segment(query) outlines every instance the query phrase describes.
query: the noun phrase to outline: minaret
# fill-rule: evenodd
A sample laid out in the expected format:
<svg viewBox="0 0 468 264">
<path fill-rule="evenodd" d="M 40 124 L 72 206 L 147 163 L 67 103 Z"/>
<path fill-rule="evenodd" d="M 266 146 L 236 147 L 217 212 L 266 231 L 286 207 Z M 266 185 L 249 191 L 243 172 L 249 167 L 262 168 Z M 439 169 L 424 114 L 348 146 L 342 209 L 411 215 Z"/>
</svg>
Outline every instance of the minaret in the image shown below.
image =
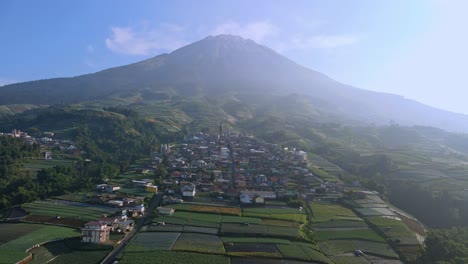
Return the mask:
<svg viewBox="0 0 468 264">
<path fill-rule="evenodd" d="M 221 135 L 222 137 L 223 127 L 222 122 L 219 123 L 219 128 L 218 139 L 220 139 Z"/>
</svg>

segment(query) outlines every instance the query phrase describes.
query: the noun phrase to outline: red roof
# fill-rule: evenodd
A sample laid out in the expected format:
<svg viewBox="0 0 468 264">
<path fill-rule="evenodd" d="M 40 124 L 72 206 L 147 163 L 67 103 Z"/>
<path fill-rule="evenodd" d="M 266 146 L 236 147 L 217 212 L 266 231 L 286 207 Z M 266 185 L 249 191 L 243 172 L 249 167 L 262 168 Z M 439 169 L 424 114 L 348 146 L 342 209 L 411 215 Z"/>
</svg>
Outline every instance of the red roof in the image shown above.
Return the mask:
<svg viewBox="0 0 468 264">
<path fill-rule="evenodd" d="M 86 222 L 85 226 L 102 226 L 103 224 L 101 222 L 97 221 L 92 221 L 87 223 Z"/>
</svg>

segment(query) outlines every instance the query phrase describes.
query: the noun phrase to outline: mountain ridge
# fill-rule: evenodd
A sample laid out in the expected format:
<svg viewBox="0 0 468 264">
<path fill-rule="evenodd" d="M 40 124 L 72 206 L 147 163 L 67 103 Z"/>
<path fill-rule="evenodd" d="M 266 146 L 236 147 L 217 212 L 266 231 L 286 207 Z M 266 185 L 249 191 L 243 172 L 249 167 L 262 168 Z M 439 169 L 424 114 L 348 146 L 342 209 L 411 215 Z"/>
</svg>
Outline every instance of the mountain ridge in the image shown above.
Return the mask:
<svg viewBox="0 0 468 264">
<path fill-rule="evenodd" d="M 245 98 L 263 96 L 297 94 L 309 98 L 311 102 L 323 102 L 318 107 L 321 112 L 341 117 L 345 119 L 377 124 L 399 123 L 403 125 L 419 125 L 439 127 L 447 130 L 468 132 L 468 116 L 439 109 L 396 95 L 371 91 L 340 83 L 321 73 L 303 66 L 269 48 L 238 36 L 228 35 L 210 36 L 166 54 L 162 54 L 139 62 L 107 69 L 94 73 L 65 78 L 48 79 L 7 85 L 0 87 L 1 94 L 0 104 L 23 104 L 44 105 L 78 103 L 94 100 L 101 100 L 123 92 L 142 91 L 156 97 L 162 94 L 166 96 L 203 97 L 223 96 L 235 94 Z"/>
</svg>

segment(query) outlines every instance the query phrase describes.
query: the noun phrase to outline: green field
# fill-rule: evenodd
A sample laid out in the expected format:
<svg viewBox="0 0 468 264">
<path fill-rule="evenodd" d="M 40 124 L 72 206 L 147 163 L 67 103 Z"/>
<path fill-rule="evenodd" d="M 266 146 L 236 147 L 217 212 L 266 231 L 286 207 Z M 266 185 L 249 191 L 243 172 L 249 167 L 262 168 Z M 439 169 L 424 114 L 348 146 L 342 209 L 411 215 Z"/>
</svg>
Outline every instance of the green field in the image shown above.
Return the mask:
<svg viewBox="0 0 468 264">
<path fill-rule="evenodd" d="M 246 223 L 257 224 L 261 224 L 262 222 L 262 220 L 258 218 L 245 217 L 235 216 L 231 216 L 223 215 L 222 218 L 221 222 L 226 223 Z"/>
<path fill-rule="evenodd" d="M 312 211 L 314 222 L 325 222 L 335 220 L 360 220 L 360 218 L 350 209 L 338 204 L 334 204 L 321 202 L 310 202 L 309 205 Z"/>
<path fill-rule="evenodd" d="M 87 204 L 78 204 L 81 206 L 78 206 L 64 202 L 50 200 L 47 201 L 36 201 L 31 203 L 23 204 L 22 207 L 23 209 L 32 215 L 53 216 L 59 216 L 62 218 L 71 218 L 80 220 L 85 221 L 91 221 L 104 216 L 105 215 L 110 215 L 119 210 L 111 207 L 99 206 L 95 206 Z"/>
<path fill-rule="evenodd" d="M 207 263 L 214 264 L 230 264 L 229 258 L 223 255 L 202 254 L 198 253 L 184 252 L 160 251 L 152 251 L 150 252 L 134 252 L 124 253 L 122 260 L 119 261 L 119 264 L 131 264 L 135 263 L 144 264 L 154 263 L 175 264 L 203 264 Z"/>
<path fill-rule="evenodd" d="M 172 217 L 182 218 L 187 220 L 187 222 L 196 221 L 209 222 L 216 223 L 220 223 L 221 221 L 222 216 L 213 214 L 202 213 L 186 212 L 176 211 Z"/>
<path fill-rule="evenodd" d="M 243 217 L 255 217 L 265 219 L 273 219 L 290 221 L 294 221 L 300 223 L 306 223 L 307 221 L 307 215 L 305 214 L 291 214 L 283 213 L 269 214 L 265 213 L 249 212 L 245 212 L 241 215 L 243 215 Z"/>
<path fill-rule="evenodd" d="M 260 243 L 269 244 L 267 243 L 274 244 L 291 244 L 291 241 L 289 240 L 277 238 L 272 238 L 252 237 L 221 237 L 224 243 Z"/>
<path fill-rule="evenodd" d="M 125 252 L 138 252 L 145 251 L 166 250 L 170 250 L 175 242 L 179 237 L 181 233 L 169 232 L 160 232 L 156 233 L 150 232 L 144 232 L 137 234 L 137 236 L 125 250 Z"/>
<path fill-rule="evenodd" d="M 334 256 L 339 255 L 345 253 L 351 253 L 358 249 L 363 251 L 364 253 L 369 254 L 375 255 L 388 258 L 398 258 L 398 255 L 394 251 L 387 243 L 366 241 L 360 240 L 328 240 L 330 241 L 320 242 L 319 245 L 321 249 L 326 255 L 330 256 Z"/>
<path fill-rule="evenodd" d="M 14 263 L 21 260 L 27 256 L 26 250 L 35 245 L 44 242 L 55 239 L 70 237 L 75 237 L 80 236 L 81 232 L 75 229 L 65 227 L 61 227 L 44 225 L 40 225 L 39 224 L 40 228 L 23 235 L 0 246 L 0 263 Z M 20 229 L 22 226 L 16 226 L 14 227 Z"/>
<path fill-rule="evenodd" d="M 78 237 L 77 239 L 68 239 L 64 241 L 54 242 L 48 243 L 36 249 L 32 250 L 33 258 L 30 264 L 54 263 L 57 264 L 68 264 L 91 263 L 99 263 L 103 260 L 113 247 L 109 245 L 100 245 L 89 243 L 82 243 Z"/>
<path fill-rule="evenodd" d="M 53 159 L 49 160 L 39 159 L 33 159 L 24 163 L 24 168 L 25 170 L 29 170 L 33 172 L 36 172 L 42 169 L 51 168 L 57 166 L 63 166 L 68 167 L 72 166 L 73 162 L 73 160 L 63 159 Z"/>
<path fill-rule="evenodd" d="M 192 212 L 209 213 L 223 215 L 229 215 L 240 216 L 241 214 L 241 209 L 238 207 L 226 206 L 214 204 L 197 203 L 197 204 L 182 203 L 180 204 L 175 204 L 171 205 L 171 207 L 176 209 L 176 213 L 178 211 L 188 211 Z"/>
<path fill-rule="evenodd" d="M 201 234 L 189 233 L 182 233 L 172 247 L 172 250 L 181 251 L 187 251 L 207 253 L 221 254 L 225 254 L 225 250 L 223 244 L 223 243 L 219 237 L 212 235 Z"/>
<path fill-rule="evenodd" d="M 277 245 L 276 245 L 283 257 L 287 259 L 295 259 L 315 262 L 315 261 L 323 263 L 330 263 L 330 260 L 324 255 L 320 252 L 313 249 L 309 247 L 305 247 L 293 245 L 289 245 L 279 244 Z"/>
<path fill-rule="evenodd" d="M 330 221 L 324 222 L 320 222 L 313 224 L 312 225 L 313 228 L 366 228 L 369 226 L 363 220 L 359 221 L 343 220 L 332 220 Z"/>
<path fill-rule="evenodd" d="M 361 229 L 359 230 L 317 230 L 315 233 L 318 241 L 334 240 L 343 239 L 349 239 L 364 240 L 380 242 L 385 242 L 385 240 L 374 231 L 371 229 Z"/>
</svg>

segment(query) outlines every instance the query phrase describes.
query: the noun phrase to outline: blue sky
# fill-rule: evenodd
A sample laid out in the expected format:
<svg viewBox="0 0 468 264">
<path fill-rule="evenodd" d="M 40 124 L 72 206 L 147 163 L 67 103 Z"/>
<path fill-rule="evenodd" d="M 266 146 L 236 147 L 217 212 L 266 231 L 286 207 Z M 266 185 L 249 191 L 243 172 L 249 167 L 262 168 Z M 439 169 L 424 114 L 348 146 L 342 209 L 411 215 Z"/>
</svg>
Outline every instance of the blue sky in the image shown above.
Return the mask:
<svg viewBox="0 0 468 264">
<path fill-rule="evenodd" d="M 326 74 L 341 82 L 365 89 L 398 94 L 440 108 L 468 114 L 468 105 L 464 102 L 468 96 L 467 81 L 465 71 L 468 60 L 468 37 L 466 33 L 468 2 L 460 0 L 335 0 L 308 0 L 282 1 L 278 0 L 234 1 L 179 0 L 169 1 L 119 1 L 115 0 L 79 1 L 43 0 L 39 1 L 3 0 L 0 5 L 0 84 L 49 78 L 74 76 L 139 61 L 162 53 L 166 53 L 207 36 L 225 33 L 240 35 L 268 46 L 301 64 Z"/>
</svg>

